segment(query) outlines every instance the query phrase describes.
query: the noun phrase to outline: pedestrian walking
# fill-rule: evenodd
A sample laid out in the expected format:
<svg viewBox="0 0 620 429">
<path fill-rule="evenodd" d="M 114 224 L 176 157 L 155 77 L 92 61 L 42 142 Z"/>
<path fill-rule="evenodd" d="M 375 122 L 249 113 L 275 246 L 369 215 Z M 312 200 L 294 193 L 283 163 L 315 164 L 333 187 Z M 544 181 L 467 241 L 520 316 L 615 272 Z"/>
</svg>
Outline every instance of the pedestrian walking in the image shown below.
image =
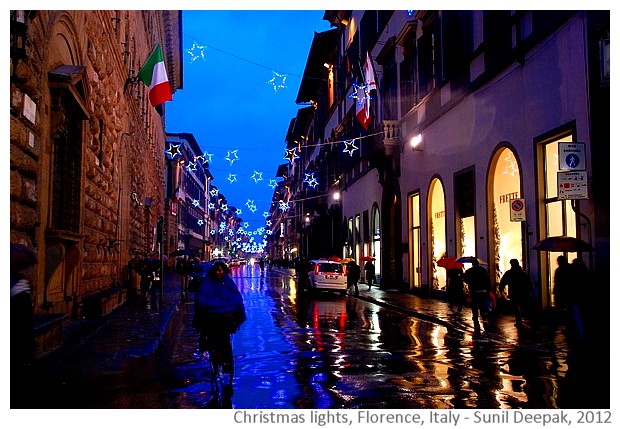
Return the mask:
<svg viewBox="0 0 620 429">
<path fill-rule="evenodd" d="M 37 261 L 35 253 L 27 247 L 16 243 L 11 243 L 10 248 L 10 374 L 10 389 L 11 408 L 28 408 L 33 376 L 31 367 L 35 352 L 35 342 L 31 288 L 33 269 Z"/>
<path fill-rule="evenodd" d="M 505 272 L 500 281 L 499 288 L 500 292 L 504 295 L 506 286 L 508 286 L 508 295 L 515 317 L 515 325 L 518 329 L 523 327 L 523 313 L 529 302 L 532 290 L 532 283 L 529 276 L 520 265 L 518 259 L 512 259 L 509 261 L 511 268 Z"/>
<path fill-rule="evenodd" d="M 372 285 L 375 280 L 375 267 L 373 263 L 370 260 L 365 263 L 364 267 L 365 273 L 365 278 L 369 287 L 369 291 L 370 290 Z"/>
<path fill-rule="evenodd" d="M 491 289 L 491 284 L 489 275 L 486 269 L 481 266 L 480 265 L 477 259 L 472 259 L 472 266 L 464 272 L 463 279 L 468 285 L 471 295 L 471 304 L 472 316 L 475 332 L 480 330 L 479 316 L 485 322 L 487 321 L 488 313 L 487 298 L 488 300 Z"/>
<path fill-rule="evenodd" d="M 359 297 L 359 293 L 358 282 L 360 277 L 361 271 L 359 265 L 355 261 L 351 261 L 347 263 L 347 289 L 354 288 L 354 295 Z"/>
<path fill-rule="evenodd" d="M 593 294 L 581 292 L 588 286 L 592 284 L 590 273 L 582 259 L 575 258 L 570 265 L 571 276 L 570 278 L 572 286 L 569 289 L 567 299 L 567 307 L 576 337 L 581 342 L 585 340 L 584 326 L 584 316 L 592 306 L 592 302 Z"/>
<path fill-rule="evenodd" d="M 560 255 L 557 259 L 558 266 L 554 273 L 554 287 L 553 292 L 555 300 L 556 314 L 554 319 L 553 328 L 555 329 L 558 324 L 564 325 L 564 332 L 572 338 L 576 338 L 581 342 L 583 339 L 583 328 L 580 309 L 581 301 L 584 297 L 579 291 L 583 288 L 584 284 L 581 283 L 584 279 L 585 274 L 581 266 L 570 264 L 564 255 Z"/>
<path fill-rule="evenodd" d="M 450 311 L 455 306 L 458 312 L 461 312 L 465 299 L 465 295 L 463 279 L 463 272 L 462 268 L 451 268 L 447 270 L 448 285 L 447 283 L 447 295 Z"/>
<path fill-rule="evenodd" d="M 177 262 L 176 270 L 180 277 L 181 281 L 181 293 L 183 298 L 187 298 L 189 282 L 189 276 L 192 272 L 194 263 L 190 260 L 188 255 L 183 255 Z"/>
<path fill-rule="evenodd" d="M 243 299 L 235 283 L 228 273 L 228 266 L 223 262 L 217 261 L 207 271 L 207 275 L 198 287 L 194 299 L 194 317 L 192 325 L 199 333 L 199 355 L 204 356 L 207 351 L 215 377 L 223 377 L 223 373 L 230 374 L 228 385 L 232 385 L 233 363 L 233 357 L 231 335 L 235 333 L 246 319 L 246 314 Z M 214 373 L 218 368 L 222 369 L 222 374 Z"/>
</svg>

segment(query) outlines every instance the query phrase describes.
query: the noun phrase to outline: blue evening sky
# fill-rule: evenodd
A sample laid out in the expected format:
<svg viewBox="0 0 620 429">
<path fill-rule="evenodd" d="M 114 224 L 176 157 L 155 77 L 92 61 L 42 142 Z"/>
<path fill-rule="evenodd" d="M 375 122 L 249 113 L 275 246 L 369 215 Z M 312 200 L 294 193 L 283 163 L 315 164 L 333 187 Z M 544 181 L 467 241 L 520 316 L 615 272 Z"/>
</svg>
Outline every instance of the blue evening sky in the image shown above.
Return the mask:
<svg viewBox="0 0 620 429">
<path fill-rule="evenodd" d="M 285 139 L 290 121 L 304 105 L 297 105 L 295 101 L 315 31 L 322 32 L 330 29 L 329 23 L 322 19 L 325 10 L 185 10 L 183 14 L 183 88 L 173 95 L 173 101 L 166 104 L 166 132 L 176 133 L 185 132 L 193 134 L 203 151 L 213 155 L 210 167 L 214 185 L 224 194 L 230 205 L 242 209 L 241 218 L 250 225 L 248 230 L 252 231 L 265 225 L 264 212 L 269 210 L 273 193 L 270 180 L 274 179 L 278 165 L 288 162 L 285 158 Z M 235 149 L 238 159 L 231 163 L 225 159 Z M 285 76 L 285 87 L 276 89 L 268 82 L 275 78 L 274 84 L 281 84 Z M 251 199 L 257 209 L 253 213 L 246 203 Z M 236 181 L 230 183 L 228 177 L 236 173 Z"/>
</svg>

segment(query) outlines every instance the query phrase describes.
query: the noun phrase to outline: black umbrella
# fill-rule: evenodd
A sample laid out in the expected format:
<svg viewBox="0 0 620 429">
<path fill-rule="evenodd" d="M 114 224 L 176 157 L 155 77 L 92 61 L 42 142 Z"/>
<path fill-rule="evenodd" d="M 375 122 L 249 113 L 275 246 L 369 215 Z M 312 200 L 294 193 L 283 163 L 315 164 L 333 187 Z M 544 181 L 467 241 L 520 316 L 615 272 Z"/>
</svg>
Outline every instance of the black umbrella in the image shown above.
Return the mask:
<svg viewBox="0 0 620 429">
<path fill-rule="evenodd" d="M 185 249 L 178 249 L 169 254 L 172 257 L 174 257 L 188 255 L 188 256 L 192 254 L 191 253 L 189 250 Z"/>
<path fill-rule="evenodd" d="M 538 251 L 563 252 L 589 252 L 595 249 L 588 243 L 575 237 L 565 236 L 551 236 L 540 241 L 532 248 Z"/>
</svg>

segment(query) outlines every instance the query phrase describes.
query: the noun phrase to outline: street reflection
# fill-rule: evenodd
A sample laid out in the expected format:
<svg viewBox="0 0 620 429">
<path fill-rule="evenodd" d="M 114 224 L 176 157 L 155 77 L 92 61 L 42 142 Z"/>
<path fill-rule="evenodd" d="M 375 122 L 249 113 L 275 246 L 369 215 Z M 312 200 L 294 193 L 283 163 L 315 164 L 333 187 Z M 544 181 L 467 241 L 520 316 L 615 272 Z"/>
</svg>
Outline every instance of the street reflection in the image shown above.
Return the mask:
<svg viewBox="0 0 620 429">
<path fill-rule="evenodd" d="M 208 368 L 201 362 L 176 367 L 183 375 L 183 386 L 168 395 L 188 407 L 281 408 L 331 409 L 380 408 L 402 409 L 415 408 L 481 408 L 485 409 L 534 408 L 546 409 L 573 406 L 580 399 L 591 406 L 599 395 L 583 395 L 583 387 L 591 386 L 594 391 L 597 381 L 584 381 L 586 361 L 578 355 L 536 347 L 534 339 L 523 336 L 518 342 L 504 342 L 496 332 L 500 327 L 491 325 L 485 335 L 474 335 L 467 330 L 439 325 L 355 298 L 326 292 L 312 296 L 298 292 L 294 277 L 267 273 L 256 275 L 257 268 L 242 266 L 232 272 L 245 300 L 248 320 L 234 339 L 236 369 L 234 397 L 229 398 L 215 397 L 208 387 Z"/>
</svg>

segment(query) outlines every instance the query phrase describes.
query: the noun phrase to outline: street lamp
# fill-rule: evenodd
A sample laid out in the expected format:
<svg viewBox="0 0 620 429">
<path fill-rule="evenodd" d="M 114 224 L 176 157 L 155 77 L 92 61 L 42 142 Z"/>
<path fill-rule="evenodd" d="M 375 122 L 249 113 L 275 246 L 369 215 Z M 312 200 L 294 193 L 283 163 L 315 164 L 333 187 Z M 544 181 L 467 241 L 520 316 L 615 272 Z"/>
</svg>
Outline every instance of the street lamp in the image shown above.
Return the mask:
<svg viewBox="0 0 620 429">
<path fill-rule="evenodd" d="M 412 151 L 422 151 L 421 145 L 422 141 L 422 136 L 423 135 L 420 134 L 413 136 L 410 141 L 410 145 L 412 149 Z"/>
</svg>

